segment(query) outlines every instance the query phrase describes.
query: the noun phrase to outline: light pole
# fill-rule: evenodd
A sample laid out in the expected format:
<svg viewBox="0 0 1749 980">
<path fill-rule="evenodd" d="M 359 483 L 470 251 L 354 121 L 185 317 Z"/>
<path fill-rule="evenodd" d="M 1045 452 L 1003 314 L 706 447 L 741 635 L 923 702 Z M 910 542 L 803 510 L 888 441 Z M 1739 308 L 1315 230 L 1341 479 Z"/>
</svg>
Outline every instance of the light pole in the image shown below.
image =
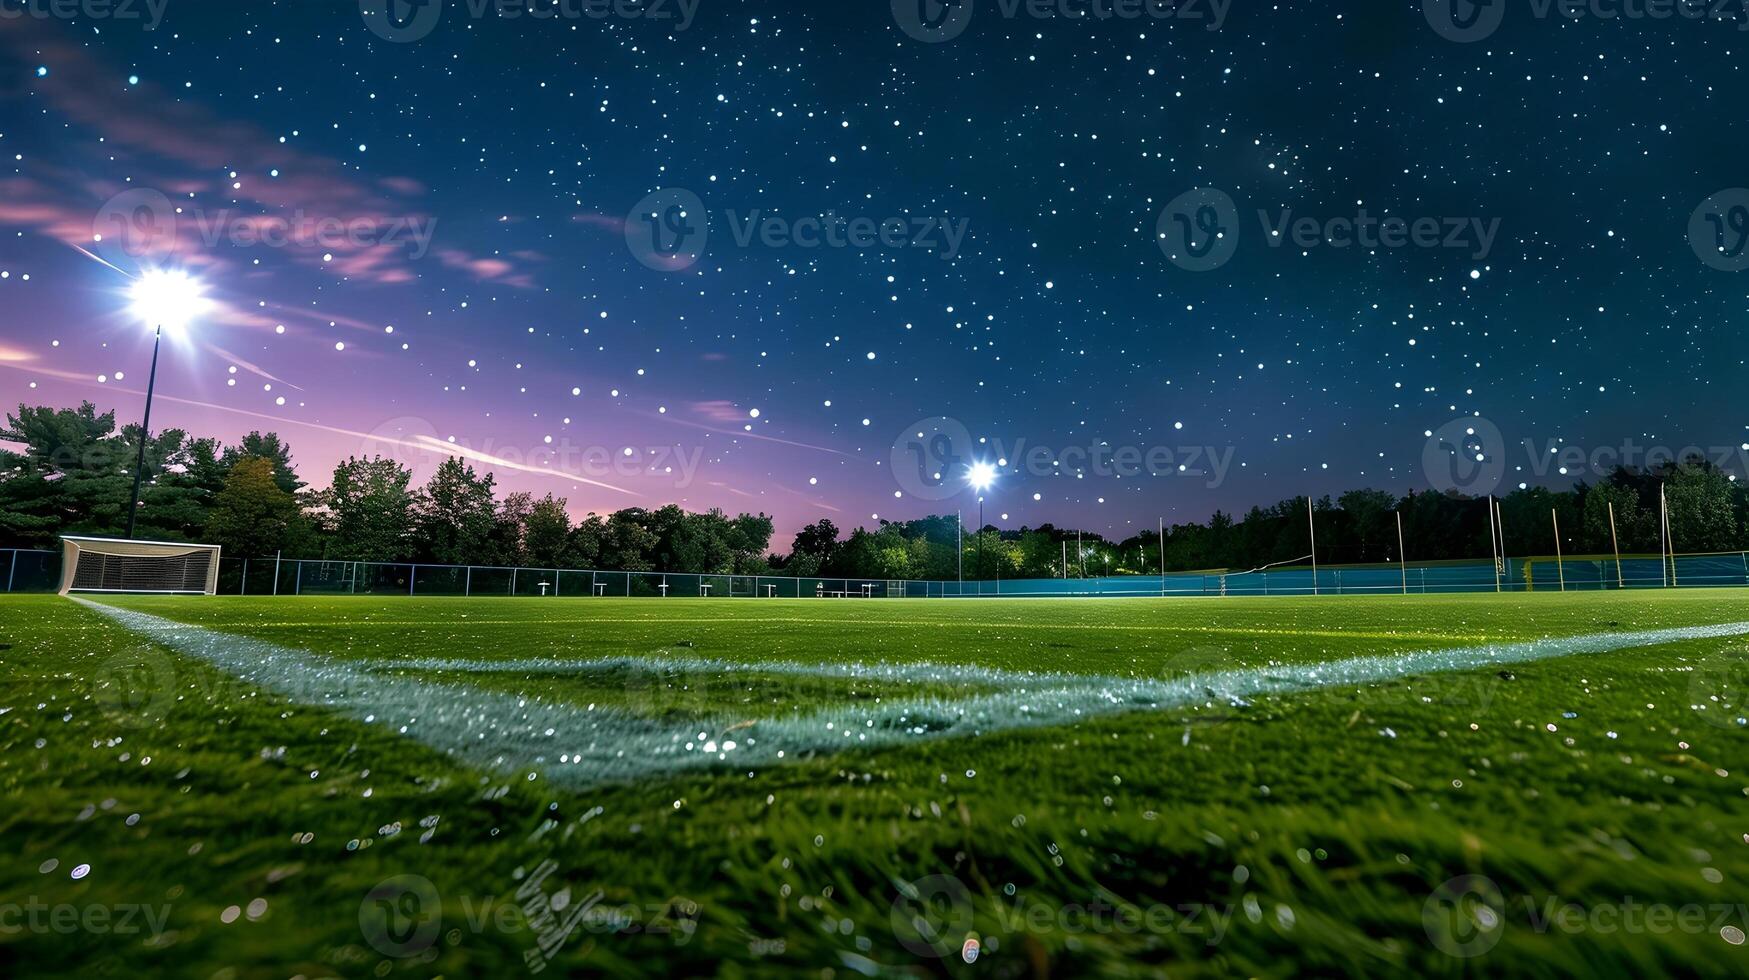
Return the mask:
<svg viewBox="0 0 1749 980">
<path fill-rule="evenodd" d="M 984 493 L 995 481 L 997 474 L 996 467 L 988 462 L 977 462 L 970 466 L 967 477 L 968 483 L 978 491 L 979 517 L 979 529 L 978 574 L 980 593 L 982 595 L 982 584 L 984 573 L 982 561 L 984 546 L 984 515 L 983 511 Z"/>
<path fill-rule="evenodd" d="M 137 511 L 143 479 L 156 370 L 163 333 L 167 327 L 174 331 L 182 329 L 205 308 L 206 302 L 202 288 L 198 281 L 180 271 L 157 270 L 147 272 L 134 282 L 130 290 L 131 308 L 135 315 L 154 328 L 154 343 L 131 496 L 129 502 L 125 537 L 134 538 Z"/>
</svg>

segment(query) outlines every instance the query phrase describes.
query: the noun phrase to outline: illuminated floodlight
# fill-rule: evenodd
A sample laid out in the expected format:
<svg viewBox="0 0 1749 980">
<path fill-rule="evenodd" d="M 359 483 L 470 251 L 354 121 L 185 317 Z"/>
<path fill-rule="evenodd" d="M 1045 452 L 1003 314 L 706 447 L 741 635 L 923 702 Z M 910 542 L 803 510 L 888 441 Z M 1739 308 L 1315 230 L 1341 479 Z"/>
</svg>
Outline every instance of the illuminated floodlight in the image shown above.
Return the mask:
<svg viewBox="0 0 1749 980">
<path fill-rule="evenodd" d="M 199 280 L 180 270 L 154 270 L 143 273 L 129 289 L 130 307 L 133 314 L 149 327 L 174 333 L 181 332 L 211 305 Z"/>
<path fill-rule="evenodd" d="M 978 462 L 971 465 L 968 470 L 967 481 L 970 485 L 981 493 L 994 483 L 998 475 L 996 467 L 988 462 Z"/>
</svg>

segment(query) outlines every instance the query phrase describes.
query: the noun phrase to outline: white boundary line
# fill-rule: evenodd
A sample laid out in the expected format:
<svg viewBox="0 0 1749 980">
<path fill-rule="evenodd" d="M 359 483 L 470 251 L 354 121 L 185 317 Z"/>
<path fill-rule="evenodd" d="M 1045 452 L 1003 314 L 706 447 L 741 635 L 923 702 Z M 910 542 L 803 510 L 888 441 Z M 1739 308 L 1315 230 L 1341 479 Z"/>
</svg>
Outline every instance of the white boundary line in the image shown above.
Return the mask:
<svg viewBox="0 0 1749 980">
<path fill-rule="evenodd" d="M 1320 663 L 1215 671 L 1162 680 L 1054 673 L 1040 674 L 934 664 L 744 664 L 690 657 L 612 658 L 586 661 L 455 659 L 344 661 L 77 598 L 80 603 L 157 643 L 300 703 L 326 707 L 369 724 L 383 725 L 470 765 L 497 770 L 540 769 L 558 785 L 574 788 L 716 766 L 743 768 L 854 748 L 895 746 L 933 739 L 1068 723 L 1116 713 L 1213 705 L 1232 707 L 1255 695 L 1387 683 L 1413 675 L 1451 672 L 1684 641 L 1749 636 L 1749 622 L 1588 635 L 1351 658 Z M 974 683 L 999 690 L 955 698 L 912 698 L 826 707 L 806 714 L 754 719 L 717 716 L 673 724 L 612 707 L 577 705 L 394 674 L 396 669 L 526 673 L 597 672 L 622 668 L 805 675 L 827 677 Z"/>
</svg>

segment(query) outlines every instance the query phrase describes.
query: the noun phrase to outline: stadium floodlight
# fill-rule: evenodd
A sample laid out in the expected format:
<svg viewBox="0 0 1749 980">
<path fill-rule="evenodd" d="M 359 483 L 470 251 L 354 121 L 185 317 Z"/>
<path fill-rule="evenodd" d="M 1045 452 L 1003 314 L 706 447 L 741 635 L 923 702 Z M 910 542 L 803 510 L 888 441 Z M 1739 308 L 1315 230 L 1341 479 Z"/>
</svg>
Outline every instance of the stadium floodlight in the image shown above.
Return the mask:
<svg viewBox="0 0 1749 980">
<path fill-rule="evenodd" d="M 978 492 L 979 514 L 978 565 L 979 589 L 982 595 L 982 582 L 984 573 L 982 561 L 984 534 L 984 518 L 983 513 L 984 491 L 994 484 L 998 474 L 997 468 L 987 461 L 978 461 L 968 466 L 967 481 Z"/>
<path fill-rule="evenodd" d="M 150 270 L 141 275 L 130 288 L 130 306 L 133 313 L 154 330 L 154 343 L 132 493 L 130 497 L 125 537 L 132 540 L 145 463 L 145 449 L 149 434 L 149 423 L 159 350 L 163 333 L 166 329 L 179 334 L 208 307 L 203 286 L 197 279 L 180 270 Z"/>
<path fill-rule="evenodd" d="M 184 271 L 163 269 L 144 272 L 129 288 L 130 309 L 138 319 L 156 331 L 168 330 L 177 333 L 187 328 L 210 305 L 201 282 Z"/>
<path fill-rule="evenodd" d="M 62 579 L 58 592 L 137 592 L 216 595 L 220 553 L 219 545 L 139 541 L 65 535 L 63 542 Z"/>
<path fill-rule="evenodd" d="M 967 482 L 975 489 L 981 493 L 989 488 L 995 481 L 998 474 L 995 466 L 987 461 L 981 461 L 972 464 L 968 469 Z"/>
</svg>

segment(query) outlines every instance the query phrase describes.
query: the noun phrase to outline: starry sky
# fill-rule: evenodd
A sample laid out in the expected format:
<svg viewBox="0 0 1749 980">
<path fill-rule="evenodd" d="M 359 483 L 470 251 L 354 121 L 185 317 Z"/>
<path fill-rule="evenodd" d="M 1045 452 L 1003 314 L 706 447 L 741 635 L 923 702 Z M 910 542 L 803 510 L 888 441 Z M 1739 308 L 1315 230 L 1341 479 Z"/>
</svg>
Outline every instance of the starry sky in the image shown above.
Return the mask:
<svg viewBox="0 0 1749 980">
<path fill-rule="evenodd" d="M 772 513 L 782 536 L 821 516 L 843 527 L 978 507 L 959 469 L 995 465 L 985 516 L 1008 527 L 1049 522 L 1119 535 L 1302 494 L 1428 488 L 1428 434 L 1477 416 L 1499 431 L 1507 483 L 1565 483 L 1534 447 L 1738 446 L 1748 440 L 1742 263 L 1749 131 L 1741 106 L 1749 22 L 1557 15 L 1514 3 L 1487 37 L 1455 42 L 1438 0 L 1167 4 L 1139 17 L 1040 18 L 1014 0 L 698 1 L 626 8 L 433 0 L 429 9 L 397 0 L 131 0 L 132 19 L 96 8 L 68 20 L 5 3 L 0 42 L 0 401 L 72 405 L 85 398 L 138 419 L 152 338 L 128 307 L 129 281 L 154 269 L 183 269 L 206 285 L 210 306 L 166 341 L 152 423 L 233 439 L 255 428 L 281 431 L 313 485 L 345 455 L 390 454 L 425 478 L 448 453 L 493 470 L 504 487 L 565 496 L 574 514 L 667 503 Z M 1433 219 L 1432 240 L 1355 244 L 1345 221 Z M 1095 462 L 1124 449 L 1141 468 Z"/>
</svg>

